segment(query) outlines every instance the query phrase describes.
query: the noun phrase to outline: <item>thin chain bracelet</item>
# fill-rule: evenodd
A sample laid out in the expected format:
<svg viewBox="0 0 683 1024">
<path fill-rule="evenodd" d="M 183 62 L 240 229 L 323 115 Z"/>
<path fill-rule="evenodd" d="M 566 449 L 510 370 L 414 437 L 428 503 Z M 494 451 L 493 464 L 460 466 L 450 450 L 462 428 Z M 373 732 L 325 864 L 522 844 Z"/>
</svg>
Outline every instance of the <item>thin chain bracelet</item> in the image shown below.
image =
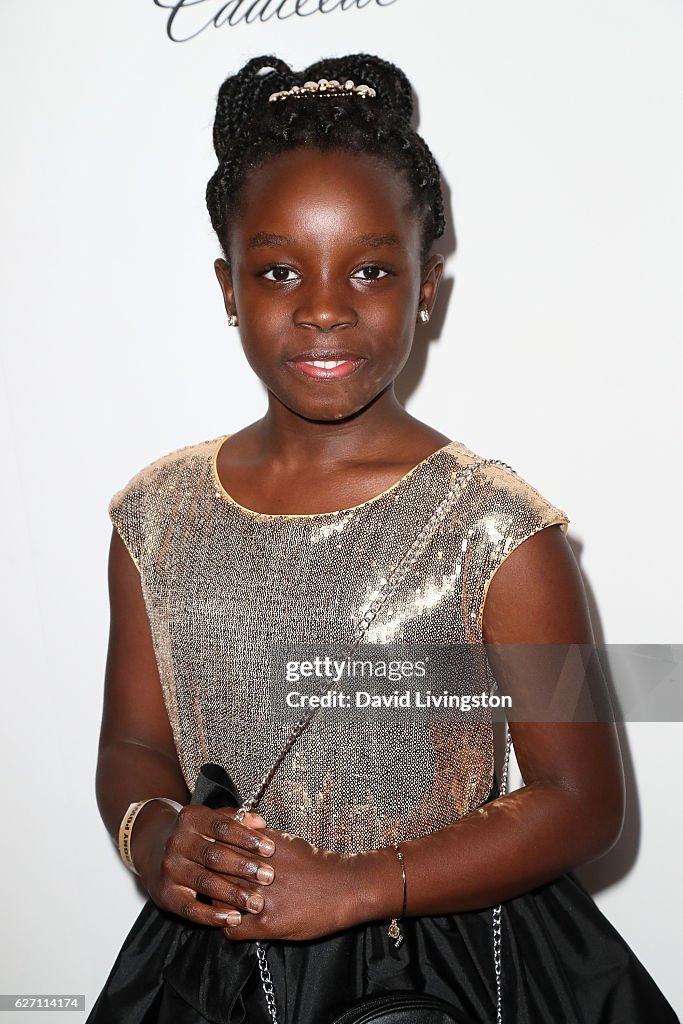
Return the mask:
<svg viewBox="0 0 683 1024">
<path fill-rule="evenodd" d="M 403 888 L 402 909 L 399 918 L 392 918 L 390 924 L 388 931 L 388 936 L 395 940 L 395 947 L 399 948 L 405 938 L 400 930 L 399 921 L 405 917 L 406 907 L 406 882 L 405 859 L 398 842 L 391 845 L 393 845 L 396 850 L 398 858 L 400 862 L 402 871 L 402 882 Z"/>
</svg>

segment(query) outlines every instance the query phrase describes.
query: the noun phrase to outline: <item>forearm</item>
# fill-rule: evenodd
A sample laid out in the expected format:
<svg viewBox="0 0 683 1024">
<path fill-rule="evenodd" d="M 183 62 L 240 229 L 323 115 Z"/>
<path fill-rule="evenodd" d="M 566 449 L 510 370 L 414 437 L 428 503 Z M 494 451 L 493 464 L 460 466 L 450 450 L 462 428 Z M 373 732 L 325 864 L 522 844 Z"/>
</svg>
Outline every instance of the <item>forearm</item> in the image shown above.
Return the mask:
<svg viewBox="0 0 683 1024">
<path fill-rule="evenodd" d="M 567 870 L 600 855 L 612 846 L 621 827 L 614 814 L 588 813 L 578 793 L 555 784 L 536 783 L 484 805 L 466 817 L 430 835 L 401 843 L 400 848 L 404 857 L 407 886 L 406 916 L 437 915 L 472 910 L 497 904 L 554 879 Z M 352 867 L 362 921 L 399 916 L 402 899 L 402 878 L 395 848 L 391 847 L 358 855 Z"/>
<path fill-rule="evenodd" d="M 184 805 L 189 802 L 190 796 L 177 760 L 161 751 L 131 741 L 116 741 L 103 746 L 99 752 L 96 777 L 96 796 L 101 817 L 113 841 L 118 844 L 119 827 L 124 814 L 132 802 L 154 796 L 169 797 Z M 176 814 L 172 807 L 159 801 L 154 801 L 142 808 L 137 817 L 132 831 L 131 854 L 137 867 L 140 854 L 158 830 L 171 824 Z"/>
</svg>

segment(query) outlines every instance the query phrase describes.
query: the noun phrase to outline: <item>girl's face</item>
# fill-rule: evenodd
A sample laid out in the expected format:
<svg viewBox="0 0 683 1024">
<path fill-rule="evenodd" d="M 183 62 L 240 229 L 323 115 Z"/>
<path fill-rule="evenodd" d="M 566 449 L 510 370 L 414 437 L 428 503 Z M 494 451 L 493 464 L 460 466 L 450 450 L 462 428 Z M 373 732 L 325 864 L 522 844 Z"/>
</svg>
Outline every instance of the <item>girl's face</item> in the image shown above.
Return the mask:
<svg viewBox="0 0 683 1024">
<path fill-rule="evenodd" d="M 279 155 L 252 172 L 243 188 L 239 215 L 233 220 L 227 242 L 230 266 L 221 258 L 214 263 L 228 313 L 238 314 L 241 339 L 248 362 L 274 398 L 295 415 L 318 421 L 338 421 L 359 412 L 391 386 L 409 356 L 420 306 L 432 309 L 443 268 L 443 257 L 433 255 L 424 268 L 420 265 L 421 231 L 420 216 L 409 207 L 410 191 L 401 174 L 376 157 L 336 150 L 324 152 L 302 148 Z M 316 360 L 341 362 L 337 369 L 309 365 Z"/>
</svg>

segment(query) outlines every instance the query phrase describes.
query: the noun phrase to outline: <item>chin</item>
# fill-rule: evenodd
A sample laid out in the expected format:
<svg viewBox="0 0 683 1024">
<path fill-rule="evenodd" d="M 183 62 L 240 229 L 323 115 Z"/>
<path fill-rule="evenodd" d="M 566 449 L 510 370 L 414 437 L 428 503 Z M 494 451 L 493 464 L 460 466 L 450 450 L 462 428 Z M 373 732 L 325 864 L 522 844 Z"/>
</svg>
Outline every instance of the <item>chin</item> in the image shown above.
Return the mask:
<svg viewBox="0 0 683 1024">
<path fill-rule="evenodd" d="M 276 396 L 290 411 L 307 420 L 319 422 L 338 422 L 352 417 L 363 411 L 372 401 L 372 397 L 362 399 L 352 404 L 345 404 L 321 403 L 319 407 L 302 407 L 302 404 L 288 400 L 288 396 Z"/>
<path fill-rule="evenodd" d="M 364 406 L 350 410 L 346 409 L 340 410 L 329 409 L 311 410 L 304 410 L 289 405 L 290 410 L 302 418 L 311 422 L 328 423 L 341 422 L 353 417 L 363 410 Z"/>
</svg>

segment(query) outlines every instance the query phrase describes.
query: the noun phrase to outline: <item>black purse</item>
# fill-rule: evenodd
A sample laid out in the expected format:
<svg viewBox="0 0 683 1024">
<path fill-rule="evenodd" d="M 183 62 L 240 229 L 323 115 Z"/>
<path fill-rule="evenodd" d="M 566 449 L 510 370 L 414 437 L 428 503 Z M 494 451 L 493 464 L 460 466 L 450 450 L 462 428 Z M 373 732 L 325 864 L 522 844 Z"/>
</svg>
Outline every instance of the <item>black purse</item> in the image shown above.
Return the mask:
<svg viewBox="0 0 683 1024">
<path fill-rule="evenodd" d="M 421 993 L 396 991 L 396 992 L 365 997 L 346 1008 L 325 1024 L 472 1024 L 460 1012 L 440 998 Z M 230 775 L 221 765 L 208 763 L 202 766 L 190 803 L 201 803 L 213 809 L 224 807 L 239 807 L 243 801 Z M 202 897 L 203 901 L 210 902 L 209 897 Z"/>
<path fill-rule="evenodd" d="M 471 1024 L 462 1014 L 457 1016 L 454 1008 L 441 999 L 425 994 L 410 992 L 397 992 L 391 994 L 366 997 L 334 1018 L 329 1024 L 396 1024 Z"/>
<path fill-rule="evenodd" d="M 397 991 L 390 993 L 366 996 L 323 1024 L 473 1024 L 459 1010 L 441 999 L 427 994 L 411 991 Z M 242 800 L 230 776 L 220 765 L 208 764 L 203 766 L 191 802 L 207 802 L 209 806 L 239 806 L 235 820 L 242 821 L 247 813 L 256 808 L 286 755 L 314 717 L 317 709 L 312 708 L 294 726 L 282 750 L 247 799 Z M 380 609 L 405 577 L 438 528 L 455 499 L 460 496 L 476 470 L 487 463 L 511 468 L 499 460 L 482 460 L 468 466 L 451 486 L 446 496 L 438 505 L 364 614 L 355 632 L 354 640 L 343 656 L 348 657 L 356 648 Z M 280 1024 L 273 985 L 264 949 L 258 939 L 255 943 L 264 995 L 273 1024 Z M 492 911 L 494 970 L 497 994 L 497 1024 L 502 1023 L 501 972 L 500 961 L 501 909 L 500 905 Z M 510 747 L 510 737 L 508 732 L 500 793 L 505 793 Z M 330 686 L 326 684 L 319 691 L 321 696 L 328 692 Z M 218 800 L 224 803 L 208 802 Z"/>
</svg>

